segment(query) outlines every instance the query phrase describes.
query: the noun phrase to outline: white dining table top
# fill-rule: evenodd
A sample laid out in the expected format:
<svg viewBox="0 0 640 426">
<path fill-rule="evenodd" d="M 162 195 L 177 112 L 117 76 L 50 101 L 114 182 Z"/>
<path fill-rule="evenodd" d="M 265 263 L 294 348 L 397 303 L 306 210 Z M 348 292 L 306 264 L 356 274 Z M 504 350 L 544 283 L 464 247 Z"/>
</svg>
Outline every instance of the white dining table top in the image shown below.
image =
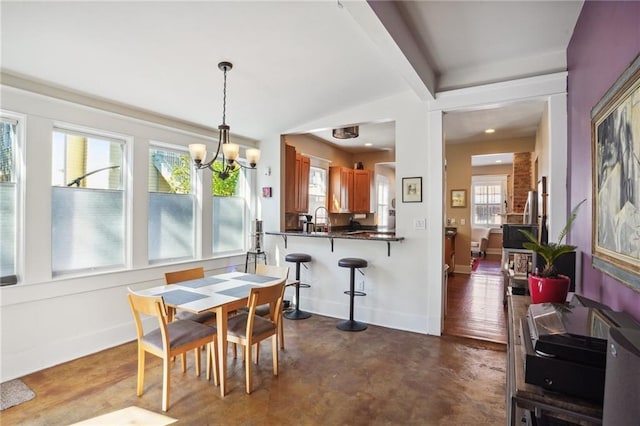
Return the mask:
<svg viewBox="0 0 640 426">
<path fill-rule="evenodd" d="M 251 288 L 276 284 L 282 278 L 264 276 L 239 272 L 231 272 L 173 284 L 153 287 L 135 292 L 139 294 L 149 296 L 163 296 L 166 305 L 193 313 L 200 313 L 249 296 Z"/>
</svg>

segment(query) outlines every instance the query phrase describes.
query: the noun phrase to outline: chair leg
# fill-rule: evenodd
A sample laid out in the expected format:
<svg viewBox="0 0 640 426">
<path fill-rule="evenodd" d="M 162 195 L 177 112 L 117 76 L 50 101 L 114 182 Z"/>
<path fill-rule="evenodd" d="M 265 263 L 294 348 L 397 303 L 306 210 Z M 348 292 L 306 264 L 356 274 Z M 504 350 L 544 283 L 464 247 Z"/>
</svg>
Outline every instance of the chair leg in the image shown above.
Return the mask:
<svg viewBox="0 0 640 426">
<path fill-rule="evenodd" d="M 144 349 L 138 345 L 138 361 L 137 384 L 137 396 L 141 396 L 143 394 L 144 384 L 145 355 L 146 353 Z"/>
<path fill-rule="evenodd" d="M 278 330 L 280 345 L 280 349 L 284 350 L 285 349 L 284 340 L 283 320 L 283 318 L 281 315 L 278 326 Z"/>
<path fill-rule="evenodd" d="M 181 355 L 181 362 L 182 372 L 185 373 L 186 371 L 186 353 L 183 352 Z"/>
<path fill-rule="evenodd" d="M 220 385 L 220 379 L 218 375 L 218 342 L 214 337 L 213 343 L 211 343 L 206 347 L 210 347 L 213 352 L 209 358 L 210 362 L 213 362 L 213 383 L 216 387 Z"/>
<path fill-rule="evenodd" d="M 259 360 L 259 356 L 260 342 L 258 342 L 255 344 L 256 348 L 256 354 L 255 361 L 254 361 L 256 365 L 258 364 Z"/>
<path fill-rule="evenodd" d="M 196 376 L 199 377 L 201 373 L 201 359 L 200 352 L 201 348 L 199 347 L 194 349 L 195 359 L 195 364 Z"/>
<path fill-rule="evenodd" d="M 272 354 L 273 362 L 273 372 L 274 376 L 278 376 L 278 343 L 277 334 L 274 334 L 272 338 L 272 350 L 273 356 Z"/>
<path fill-rule="evenodd" d="M 252 364 L 251 360 L 252 356 L 252 346 L 248 341 L 244 348 L 246 363 L 245 361 L 246 390 L 246 394 L 250 394 L 252 390 Z"/>
<path fill-rule="evenodd" d="M 170 371 L 169 358 L 164 356 L 163 361 L 163 383 L 162 406 L 162 411 L 168 411 L 170 394 L 169 396 L 170 376 Z"/>
</svg>

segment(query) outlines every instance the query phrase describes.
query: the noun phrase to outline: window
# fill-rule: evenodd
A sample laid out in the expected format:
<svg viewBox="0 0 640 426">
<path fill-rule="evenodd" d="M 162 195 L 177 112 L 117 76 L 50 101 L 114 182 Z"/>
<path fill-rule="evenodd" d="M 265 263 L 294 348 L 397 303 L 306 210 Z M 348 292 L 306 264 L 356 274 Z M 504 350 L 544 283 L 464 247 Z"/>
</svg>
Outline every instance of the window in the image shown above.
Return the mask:
<svg viewBox="0 0 640 426">
<path fill-rule="evenodd" d="M 17 153 L 18 148 L 17 133 L 18 121 L 2 116 L 0 120 L 1 131 L 0 140 L 0 277 L 7 282 L 15 282 L 13 276 L 17 275 L 16 256 L 17 250 L 18 204 Z"/>
<path fill-rule="evenodd" d="M 474 225 L 481 225 L 491 227 L 499 227 L 502 223 L 502 213 L 504 213 L 504 202 L 506 199 L 506 187 L 507 177 L 502 175 L 496 176 L 482 175 L 484 176 L 472 176 L 472 221 Z"/>
<path fill-rule="evenodd" d="M 249 200 L 250 189 L 245 174 L 246 169 L 238 167 L 225 180 L 221 179 L 215 171 L 212 174 L 213 208 L 212 226 L 213 234 L 212 238 L 213 244 L 212 250 L 215 255 L 246 250 Z M 214 164 L 214 170 L 221 170 L 221 162 L 217 161 Z"/>
<path fill-rule="evenodd" d="M 389 219 L 390 213 L 389 204 L 389 196 L 390 192 L 389 187 L 389 180 L 387 176 L 381 175 L 377 175 L 376 181 L 377 185 L 377 204 L 378 226 L 383 227 L 389 227 Z"/>
<path fill-rule="evenodd" d="M 192 184 L 193 167 L 188 153 L 161 147 L 153 147 L 149 149 L 148 182 L 148 258 L 151 263 L 165 260 L 190 258 L 194 258 L 195 236 L 195 210 L 196 200 Z"/>
<path fill-rule="evenodd" d="M 124 140 L 89 132 L 57 128 L 53 130 L 52 148 L 52 271 L 54 276 L 71 272 L 105 269 L 125 265 L 125 208 L 123 174 Z"/>
<path fill-rule="evenodd" d="M 322 168 L 311 166 L 310 168 L 309 185 L 308 195 L 309 201 L 308 205 L 309 207 L 309 213 L 317 214 L 315 215 L 314 220 L 316 224 L 322 223 L 326 224 L 328 223 L 327 210 L 321 209 L 316 211 L 317 208 L 322 207 L 326 207 L 327 191 L 327 171 Z"/>
</svg>

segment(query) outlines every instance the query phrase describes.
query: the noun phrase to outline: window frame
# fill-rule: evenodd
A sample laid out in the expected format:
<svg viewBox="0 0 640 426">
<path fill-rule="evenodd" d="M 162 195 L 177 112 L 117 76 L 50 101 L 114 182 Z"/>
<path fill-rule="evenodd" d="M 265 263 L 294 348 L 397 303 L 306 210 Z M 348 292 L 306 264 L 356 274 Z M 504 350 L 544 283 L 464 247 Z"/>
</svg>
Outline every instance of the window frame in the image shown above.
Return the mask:
<svg viewBox="0 0 640 426">
<path fill-rule="evenodd" d="M 501 214 L 505 214 L 504 203 L 507 198 L 507 175 L 473 175 L 471 181 L 470 213 L 471 225 L 474 226 L 480 226 L 495 229 L 500 229 L 504 220 L 502 216 L 499 224 L 481 223 L 477 223 L 475 219 L 475 212 L 476 204 L 487 205 L 494 205 L 494 203 L 476 203 L 475 190 L 476 186 L 500 185 L 501 189 L 500 198 L 500 208 Z"/>
<path fill-rule="evenodd" d="M 225 197 L 213 195 L 214 187 L 214 171 L 207 169 L 211 175 L 206 178 L 210 178 L 211 185 L 210 193 L 203 195 L 211 197 L 211 215 L 208 219 L 211 231 L 210 234 L 211 241 L 209 249 L 212 259 L 229 257 L 244 254 L 248 251 L 251 246 L 251 217 L 254 210 L 254 190 L 257 184 L 255 173 L 256 169 L 252 169 L 247 165 L 244 148 L 236 161 L 244 167 L 238 166 L 238 171 L 241 175 L 238 182 L 238 186 L 242 186 L 239 191 L 240 195 L 234 195 L 228 196 L 243 200 L 243 225 L 242 223 L 243 234 L 242 239 L 243 243 L 241 248 L 232 250 L 216 251 L 214 245 L 216 240 L 214 233 L 215 227 L 214 223 L 215 217 L 215 211 L 214 201 L 215 197 Z M 202 221 L 206 220 L 203 216 Z"/>
<path fill-rule="evenodd" d="M 312 157 L 310 167 L 308 184 L 309 214 L 313 214 L 313 220 L 315 224 L 322 223 L 329 225 L 330 219 L 329 213 L 327 207 L 328 197 L 329 175 L 328 168 L 322 166 L 316 161 Z M 314 169 L 318 170 L 322 172 L 324 176 L 324 194 L 321 196 L 324 197 L 324 203 L 321 205 L 326 209 L 323 213 L 322 217 L 325 222 L 318 222 L 318 218 L 316 216 L 316 212 L 321 206 L 314 202 L 312 203 L 310 198 L 319 196 L 311 193 L 311 188 L 313 171 Z M 315 205 L 316 207 L 312 209 L 311 206 Z"/>
<path fill-rule="evenodd" d="M 0 120 L 11 124 L 15 124 L 15 148 L 12 153 L 13 159 L 13 171 L 15 179 L 15 199 L 14 224 L 15 230 L 14 253 L 14 270 L 16 278 L 15 284 L 19 284 L 23 281 L 25 260 L 25 240 L 24 235 L 25 225 L 25 193 L 24 174 L 25 170 L 24 165 L 24 156 L 27 116 L 25 115 L 2 109 L 0 109 Z"/>
<path fill-rule="evenodd" d="M 120 168 L 121 176 L 120 189 L 123 193 L 123 259 L 122 264 L 99 267 L 80 268 L 71 270 L 54 271 L 53 264 L 54 247 L 51 243 L 50 260 L 50 272 L 52 279 L 89 276 L 118 271 L 131 270 L 133 265 L 132 258 L 133 249 L 132 245 L 133 199 L 133 180 L 130 175 L 132 160 L 133 140 L 132 136 L 111 131 L 66 122 L 54 121 L 49 131 L 50 135 L 51 153 L 50 165 L 53 166 L 53 138 L 55 132 L 59 132 L 92 138 L 97 138 L 122 144 L 122 155 Z M 53 170 L 50 170 L 49 183 L 50 192 L 55 187 L 64 187 L 60 185 L 53 185 Z M 53 221 L 51 221 L 50 236 L 53 231 Z M 49 214 L 52 219 L 53 212 L 51 207 Z"/>
<path fill-rule="evenodd" d="M 201 220 L 198 218 L 202 216 L 202 210 L 198 208 L 199 202 L 197 191 L 197 171 L 189 154 L 188 148 L 182 145 L 174 144 L 152 140 L 150 140 L 147 149 L 148 161 L 151 161 L 151 150 L 159 150 L 169 151 L 181 155 L 185 155 L 189 158 L 190 172 L 190 194 L 174 194 L 177 195 L 191 195 L 193 206 L 192 252 L 190 256 L 186 256 L 157 259 L 150 259 L 150 251 L 147 243 L 146 257 L 149 265 L 172 264 L 188 261 L 195 260 L 201 251 L 198 245 L 202 243 L 198 236 L 198 232 L 200 232 L 200 226 Z M 150 191 L 149 186 L 148 180 L 146 189 L 147 197 L 147 207 L 149 204 L 149 194 L 156 191 Z M 149 221 L 149 213 L 147 209 L 147 221 Z M 147 235 L 147 242 L 149 239 L 149 235 Z"/>
</svg>

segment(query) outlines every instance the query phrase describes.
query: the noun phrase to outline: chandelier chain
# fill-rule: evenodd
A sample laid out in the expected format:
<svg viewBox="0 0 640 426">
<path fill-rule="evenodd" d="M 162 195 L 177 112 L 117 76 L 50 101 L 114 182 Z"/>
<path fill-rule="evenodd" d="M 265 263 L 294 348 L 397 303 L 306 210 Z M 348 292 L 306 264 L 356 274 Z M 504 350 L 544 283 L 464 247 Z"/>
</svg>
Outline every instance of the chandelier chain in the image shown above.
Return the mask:
<svg viewBox="0 0 640 426">
<path fill-rule="evenodd" d="M 223 97 L 223 111 L 222 124 L 225 125 L 226 123 L 226 107 L 227 87 L 227 68 L 225 67 L 223 71 L 224 73 Z"/>
</svg>

